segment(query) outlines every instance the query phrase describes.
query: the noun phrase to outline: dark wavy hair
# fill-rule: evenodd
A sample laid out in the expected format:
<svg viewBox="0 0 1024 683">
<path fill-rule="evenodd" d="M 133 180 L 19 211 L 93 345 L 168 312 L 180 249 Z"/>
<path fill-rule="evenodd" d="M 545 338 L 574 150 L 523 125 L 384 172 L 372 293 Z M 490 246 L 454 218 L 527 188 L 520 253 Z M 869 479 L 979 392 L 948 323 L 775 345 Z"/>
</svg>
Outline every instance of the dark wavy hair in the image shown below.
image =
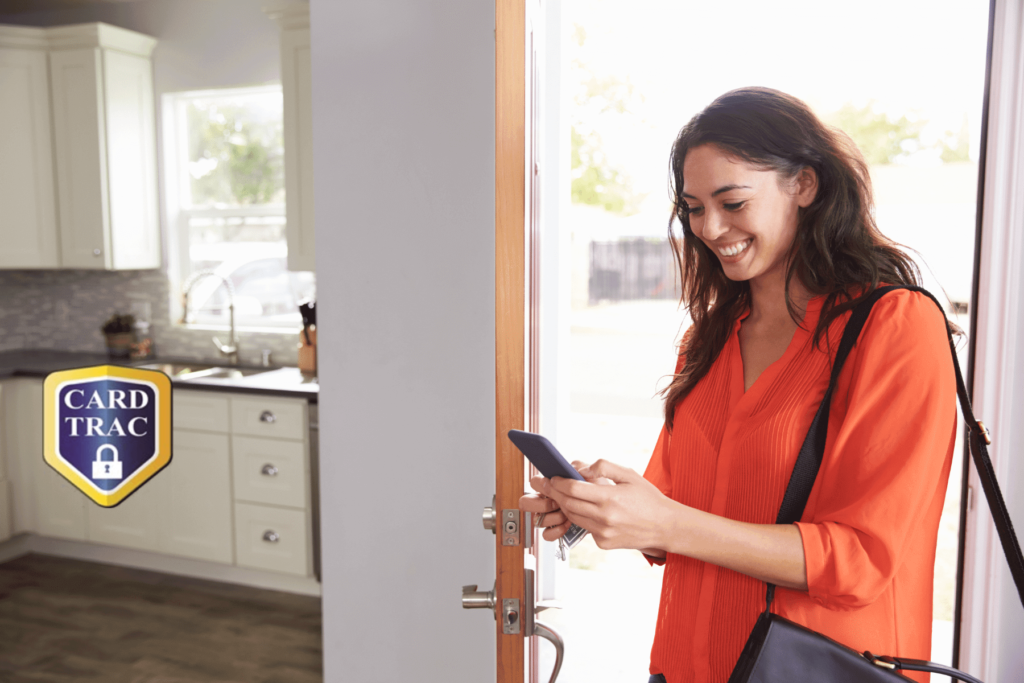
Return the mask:
<svg viewBox="0 0 1024 683">
<path fill-rule="evenodd" d="M 855 306 L 881 284 L 918 285 L 921 277 L 917 266 L 898 245 L 881 234 L 874 220 L 872 190 L 867 165 L 858 149 L 846 133 L 823 124 L 804 102 L 783 92 L 761 87 L 747 87 L 724 93 L 682 127 L 671 149 L 670 182 L 675 208 L 669 223 L 669 237 L 682 283 L 681 303 L 688 309 L 693 325 L 678 349 L 686 362 L 664 391 L 666 423 L 671 430 L 676 406 L 708 371 L 723 348 L 740 313 L 751 304 L 749 282 L 728 280 L 717 257 L 690 229 L 683 191 L 685 158 L 690 149 L 709 144 L 760 169 L 777 171 L 781 180 L 792 179 L 807 166 L 817 173 L 818 185 L 816 197 L 810 205 L 800 210 L 796 235 L 789 256 L 786 278 L 786 305 L 793 319 L 800 323 L 800 314 L 790 296 L 790 283 L 797 277 L 813 296 L 826 295 L 812 341 L 819 347 L 831 322 Z M 676 219 L 682 224 L 682 238 L 673 229 Z"/>
</svg>

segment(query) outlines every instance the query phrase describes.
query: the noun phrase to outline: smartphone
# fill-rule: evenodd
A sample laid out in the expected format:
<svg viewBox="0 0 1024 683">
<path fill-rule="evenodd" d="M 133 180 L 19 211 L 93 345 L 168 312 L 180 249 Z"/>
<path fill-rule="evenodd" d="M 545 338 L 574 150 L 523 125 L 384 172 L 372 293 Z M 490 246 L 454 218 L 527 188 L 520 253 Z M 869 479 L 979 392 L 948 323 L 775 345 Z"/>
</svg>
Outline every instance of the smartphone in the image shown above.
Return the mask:
<svg viewBox="0 0 1024 683">
<path fill-rule="evenodd" d="M 538 434 L 517 430 L 509 430 L 508 437 L 524 455 L 541 473 L 545 478 L 560 477 L 584 481 L 584 479 L 547 438 Z M 588 532 L 573 523 L 562 538 L 565 545 L 570 548 L 574 546 L 585 537 Z"/>
</svg>

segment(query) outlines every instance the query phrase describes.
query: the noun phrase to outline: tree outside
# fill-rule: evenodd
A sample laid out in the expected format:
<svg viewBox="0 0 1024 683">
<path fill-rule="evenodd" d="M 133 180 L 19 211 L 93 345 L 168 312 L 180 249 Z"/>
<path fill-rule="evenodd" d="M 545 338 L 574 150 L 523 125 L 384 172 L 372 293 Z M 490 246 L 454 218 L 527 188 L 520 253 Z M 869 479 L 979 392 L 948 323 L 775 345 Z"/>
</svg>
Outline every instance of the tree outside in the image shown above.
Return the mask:
<svg viewBox="0 0 1024 683">
<path fill-rule="evenodd" d="M 630 176 L 605 154 L 600 133 L 601 123 L 611 117 L 635 117 L 637 106 L 644 101 L 631 82 L 612 76 L 597 75 L 585 62 L 582 54 L 586 41 L 586 30 L 578 23 L 574 28 L 570 47 L 574 53 L 571 62 L 573 97 L 571 136 L 571 193 L 573 203 L 597 206 L 609 212 L 625 216 L 637 214 L 641 201 L 647 196 L 635 191 Z"/>
<path fill-rule="evenodd" d="M 189 171 L 191 182 L 192 204 L 196 206 L 244 206 L 284 202 L 283 163 L 283 126 L 281 114 L 280 93 L 227 98 L 195 98 L 188 103 L 187 114 L 189 133 Z"/>
</svg>

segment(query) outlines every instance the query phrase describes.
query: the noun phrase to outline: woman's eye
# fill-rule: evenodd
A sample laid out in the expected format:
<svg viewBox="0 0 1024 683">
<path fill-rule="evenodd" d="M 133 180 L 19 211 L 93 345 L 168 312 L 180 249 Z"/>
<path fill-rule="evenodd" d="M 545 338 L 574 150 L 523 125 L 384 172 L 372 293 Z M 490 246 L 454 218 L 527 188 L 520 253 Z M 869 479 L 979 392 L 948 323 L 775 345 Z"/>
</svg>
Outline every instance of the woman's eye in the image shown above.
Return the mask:
<svg viewBox="0 0 1024 683">
<path fill-rule="evenodd" d="M 736 211 L 743 207 L 743 205 L 747 202 L 743 201 L 742 202 L 730 203 L 726 203 L 722 206 L 727 210 L 732 211 Z"/>
<path fill-rule="evenodd" d="M 698 216 L 702 215 L 703 211 L 703 207 L 687 207 L 686 212 L 688 216 Z"/>
</svg>

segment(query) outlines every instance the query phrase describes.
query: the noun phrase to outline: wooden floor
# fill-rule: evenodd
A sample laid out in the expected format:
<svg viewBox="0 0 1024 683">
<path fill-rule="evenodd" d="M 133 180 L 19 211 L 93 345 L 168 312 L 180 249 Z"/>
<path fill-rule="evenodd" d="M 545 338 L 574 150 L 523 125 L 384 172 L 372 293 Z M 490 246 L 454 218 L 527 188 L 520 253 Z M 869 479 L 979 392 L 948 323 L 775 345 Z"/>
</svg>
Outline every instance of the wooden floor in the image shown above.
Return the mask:
<svg viewBox="0 0 1024 683">
<path fill-rule="evenodd" d="M 7 683 L 37 682 L 116 683 L 301 683 L 322 681 L 321 604 L 317 598 L 39 555 L 27 555 L 0 565 L 0 681 Z"/>
</svg>

